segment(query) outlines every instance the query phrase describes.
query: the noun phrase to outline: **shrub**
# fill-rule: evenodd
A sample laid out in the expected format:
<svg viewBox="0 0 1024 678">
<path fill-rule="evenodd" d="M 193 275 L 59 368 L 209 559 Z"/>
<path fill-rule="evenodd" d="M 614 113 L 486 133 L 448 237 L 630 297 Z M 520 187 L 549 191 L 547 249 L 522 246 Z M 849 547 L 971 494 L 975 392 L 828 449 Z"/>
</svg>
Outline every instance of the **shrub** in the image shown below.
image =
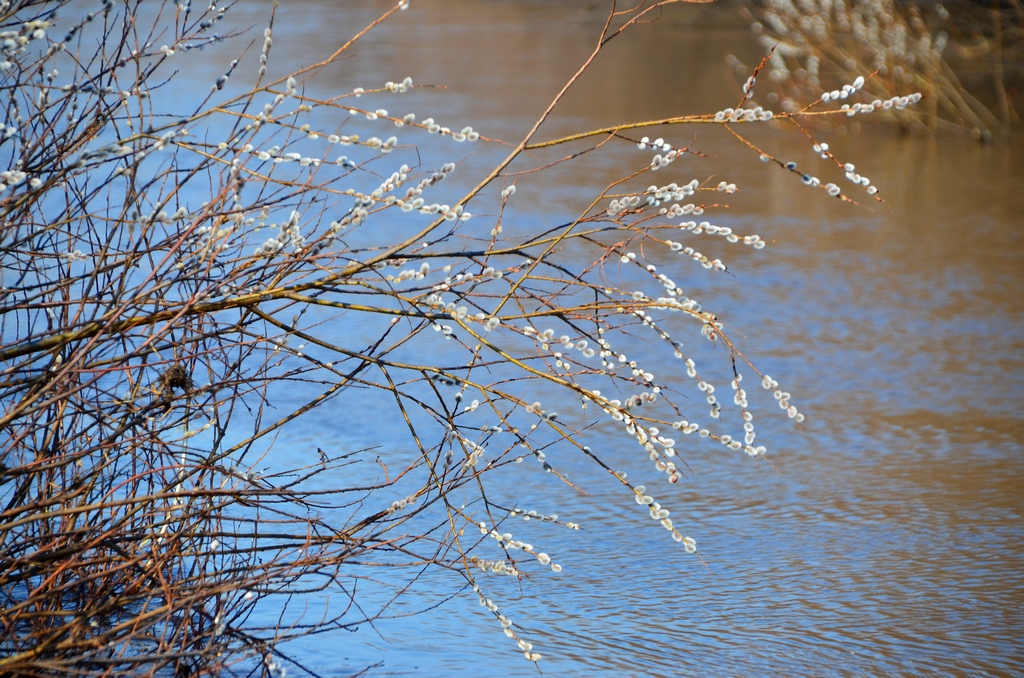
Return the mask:
<svg viewBox="0 0 1024 678">
<path fill-rule="evenodd" d="M 746 126 L 794 124 L 811 115 L 851 115 L 837 104 L 782 113 L 742 105 L 754 91 L 757 72 L 745 84 L 739 105 L 716 113 L 638 122 L 539 142 L 544 120 L 612 38 L 656 16 L 670 1 L 610 14 L 593 52 L 508 156 L 448 203 L 441 193 L 459 171 L 467 144 L 498 144 L 467 125 L 396 112 L 414 83 L 409 77 L 326 98 L 313 96 L 312 78 L 408 2 L 399 2 L 321 62 L 272 79 L 273 15 L 250 54 L 244 47 L 213 83 L 189 83 L 196 96 L 184 102 L 168 83 L 187 76 L 188 60 L 244 33 L 226 27 L 231 6 L 103 1 L 84 15 L 59 2 L 4 3 L 0 86 L 5 96 L 0 182 L 2 451 L 0 529 L 0 672 L 27 674 L 218 673 L 235 662 L 261 660 L 265 671 L 283 676 L 288 638 L 368 623 L 386 613 L 430 568 L 460 581 L 529 662 L 542 658 L 516 622 L 503 614 L 496 579 L 561 572 L 550 534 L 535 546 L 520 537 L 520 520 L 535 520 L 556 529 L 579 529 L 570 516 L 547 515 L 519 502 L 514 479 L 522 474 L 552 473 L 570 495 L 579 490 L 568 471 L 576 456 L 600 467 L 687 553 L 697 554 L 697 544 L 667 506 L 686 469 L 679 450 L 700 440 L 744 456 L 763 458 L 747 384 L 768 390 L 788 418 L 803 420 L 790 394 L 743 355 L 722 320 L 685 292 L 691 271 L 727 275 L 727 264 L 698 251 L 702 239 L 762 249 L 765 239 L 708 221 L 737 186 L 671 176 L 673 162 L 688 150 L 641 134 L 644 128 L 713 125 L 728 129 L 760 159 L 843 201 L 878 200 L 874 185 L 812 138 L 808 140 L 848 183 L 824 183 L 745 138 Z M 637 160 L 621 179 L 595 191 L 590 207 L 565 224 L 516 220 L 517 176 L 551 169 L 530 164 L 529 152 L 572 147 L 558 163 L 613 144 L 632 148 Z M 379 447 L 343 451 L 330 444 L 282 453 L 273 443 L 286 432 L 331 418 L 372 430 Z M 658 489 L 632 485 L 611 455 L 588 445 L 588 427 L 603 421 L 665 477 Z M 267 629 L 251 620 L 258 605 L 279 609 L 321 591 L 347 598 L 347 605 Z M 355 592 L 366 571 L 404 577 L 395 596 L 377 609 L 363 608 Z M 660 365 L 681 360 L 689 382 L 665 383 Z M 646 253 L 680 256 L 682 276 L 655 266 Z M 889 104 L 902 109 L 920 97 L 900 95 Z M 862 76 L 841 90 L 856 99 Z"/>
<path fill-rule="evenodd" d="M 741 9 L 770 56 L 767 71 L 772 86 L 763 90 L 769 102 L 778 102 L 783 110 L 794 111 L 822 96 L 823 85 L 838 79 L 852 80 L 858 75 L 871 75 L 867 91 L 884 101 L 911 89 L 927 96 L 926 104 L 911 114 L 873 116 L 913 129 L 963 128 L 980 140 L 991 141 L 994 135 L 1003 135 L 1020 122 L 1011 94 L 1020 87 L 1019 69 L 1014 68 L 1024 46 L 1020 8 L 977 7 L 967 3 L 952 3 L 952 10 L 946 8 L 947 3 L 902 3 L 891 0 L 854 0 L 850 2 L 823 3 L 770 0 L 762 6 Z M 961 85 L 957 70 L 974 81 L 973 95 Z M 733 64 L 742 72 L 745 68 L 736 60 Z"/>
</svg>

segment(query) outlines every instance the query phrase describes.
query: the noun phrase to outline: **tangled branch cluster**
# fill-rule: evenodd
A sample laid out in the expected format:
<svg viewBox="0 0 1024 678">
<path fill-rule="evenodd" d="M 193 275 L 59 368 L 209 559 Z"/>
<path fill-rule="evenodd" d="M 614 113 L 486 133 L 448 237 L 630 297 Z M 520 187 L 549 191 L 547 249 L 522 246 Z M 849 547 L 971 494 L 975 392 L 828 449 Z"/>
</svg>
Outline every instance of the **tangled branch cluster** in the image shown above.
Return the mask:
<svg viewBox="0 0 1024 678">
<path fill-rule="evenodd" d="M 687 476 L 680 450 L 697 437 L 744 456 L 764 457 L 747 382 L 763 386 L 792 420 L 803 421 L 791 395 L 744 357 L 719 318 L 685 290 L 693 273 L 724 274 L 729 266 L 697 249 L 706 236 L 761 250 L 764 239 L 701 219 L 738 187 L 689 177 L 643 188 L 645 173 L 675 171 L 668 166 L 686 151 L 664 140 L 634 139 L 631 131 L 651 126 L 720 125 L 782 170 L 803 174 L 745 140 L 736 129 L 743 124 L 781 124 L 819 111 L 726 113 L 647 121 L 546 141 L 534 140 L 562 93 L 508 156 L 457 201 L 438 193 L 460 169 L 461 143 L 495 143 L 472 128 L 393 111 L 416 85 L 409 76 L 329 98 L 315 98 L 311 78 L 408 2 L 399 3 L 319 63 L 270 82 L 267 75 L 274 44 L 273 16 L 253 54 L 234 60 L 191 101 L 182 102 L 167 88 L 185 59 L 232 38 L 229 6 L 105 0 L 81 16 L 59 3 L 1 3 L 3 120 L 0 147 L 0 336 L 0 672 L 25 674 L 218 673 L 238 661 L 258 659 L 268 673 L 282 676 L 290 660 L 278 646 L 291 637 L 362 624 L 387 614 L 396 596 L 375 607 L 362 605 L 351 582 L 376 565 L 410 573 L 403 594 L 428 566 L 448 573 L 474 594 L 530 662 L 542 657 L 488 591 L 529 571 L 567 577 L 551 548 L 532 545 L 510 526 L 531 519 L 544 528 L 577 530 L 582 526 L 519 504 L 502 490 L 507 473 L 551 473 L 570 494 L 579 491 L 568 468 L 574 456 L 604 468 L 689 554 L 698 550 L 678 513 L 670 513 L 671 486 Z M 586 139 L 629 145 L 638 161 L 568 223 L 505 227 L 518 199 L 515 181 L 536 153 Z M 297 449 L 290 467 L 268 464 L 275 439 L 296 427 L 323 419 L 328 409 L 356 409 L 400 443 L 376 450 Z M 586 428 L 604 420 L 668 482 L 658 491 L 630 484 L 614 459 L 588 446 Z M 346 604 L 292 626 L 261 625 L 253 612 L 317 590 L 341 597 Z M 569 83 L 576 82 L 607 42 L 670 3 L 613 12 L 590 57 Z M 449 144 L 450 157 L 420 159 L 415 144 L 432 134 Z M 727 378 L 717 383 L 695 346 L 714 343 Z M 647 253 L 682 255 L 677 266 L 655 265 Z M 664 364 L 673 359 L 688 378 L 677 384 Z M 805 181 L 849 202 L 838 187 Z"/>
</svg>

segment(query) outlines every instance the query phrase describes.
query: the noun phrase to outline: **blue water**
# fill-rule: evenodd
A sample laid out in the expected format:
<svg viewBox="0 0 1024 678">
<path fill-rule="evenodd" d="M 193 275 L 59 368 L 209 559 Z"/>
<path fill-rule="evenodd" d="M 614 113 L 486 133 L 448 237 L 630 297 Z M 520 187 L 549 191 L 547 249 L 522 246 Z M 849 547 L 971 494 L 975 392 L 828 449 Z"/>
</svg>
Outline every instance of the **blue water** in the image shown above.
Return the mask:
<svg viewBox="0 0 1024 678">
<path fill-rule="evenodd" d="M 772 446 L 767 462 L 697 442 L 681 449 L 691 473 L 679 486 L 664 485 L 640 451 L 611 424 L 602 424 L 582 438 L 636 482 L 643 482 L 698 542 L 702 559 L 686 555 L 605 472 L 568 447 L 549 450 L 548 459 L 589 494 L 577 495 L 549 475 L 516 468 L 507 488 L 498 482 L 490 496 L 580 523 L 582 531 L 511 520 L 503 527 L 551 554 L 565 569 L 558 576 L 536 569 L 523 583 L 485 580 L 489 594 L 544 655 L 541 668 L 553 675 L 1012 675 L 1024 666 L 1017 639 L 1024 626 L 1024 553 L 1020 538 L 1024 469 L 1019 440 L 1024 427 L 1016 405 L 1021 393 L 1021 234 L 1012 217 L 1022 198 L 999 193 L 990 203 L 980 196 L 962 220 L 950 224 L 941 185 L 951 177 L 937 173 L 935 184 L 919 183 L 923 204 L 914 196 L 898 197 L 872 214 L 810 204 L 823 219 L 759 213 L 757 206 L 734 221 L 754 220 L 773 245 L 754 256 L 741 252 L 730 276 L 707 283 L 694 275 L 694 295 L 721 313 L 753 361 L 784 383 L 808 418 L 801 427 L 771 415 L 774 404 L 755 386 L 760 435 Z M 317 666 L 352 672 L 380 661 L 372 675 L 534 675 L 471 592 L 436 609 L 338 635 L 338 645 L 301 644 L 297 655 Z M 459 588 L 458 578 L 426 573 L 400 611 L 428 608 Z M 969 142 L 947 141 L 949 174 L 968 161 L 980 172 L 991 158 L 1020 148 L 976 150 Z M 342 416 L 324 430 L 324 438 L 372 445 L 366 426 Z M 877 152 L 910 153 L 935 141 L 889 137 L 882 131 Z M 669 382 L 678 363 L 657 363 Z M 896 169 L 878 183 L 900 182 Z M 321 433 L 306 429 L 303 440 L 319 440 Z"/>
<path fill-rule="evenodd" d="M 479 575 L 482 587 L 543 657 L 542 672 L 555 676 L 914 675 L 1011 675 L 1024 672 L 1024 565 L 1020 396 L 1024 395 L 1024 237 L 1018 216 L 1024 209 L 1024 148 L 1018 143 L 981 147 L 959 137 L 917 138 L 868 127 L 817 131 L 878 184 L 887 202 L 851 206 L 828 200 L 715 130 L 687 128 L 670 132 L 677 147 L 693 140 L 708 158 L 687 157 L 663 175 L 665 182 L 722 177 L 741 185 L 728 210 L 710 211 L 705 219 L 765 238 L 771 244 L 760 252 L 705 237 L 689 241 L 728 262 L 731 273 L 714 275 L 662 251 L 650 255 L 721 319 L 746 355 L 790 392 L 807 419 L 800 427 L 786 418 L 748 372 L 746 382 L 768 459 L 753 459 L 696 437 L 679 442 L 687 477 L 670 486 L 617 424 L 603 421 L 582 434 L 580 440 L 672 511 L 673 521 L 699 544 L 699 556 L 686 554 L 616 480 L 572 446 L 557 443 L 546 450 L 548 462 L 584 492 L 575 491 L 530 458 L 493 473 L 488 499 L 577 522 L 581 529 L 509 517 L 501 527 L 534 544 L 564 568 L 558 575 L 525 559 L 523 581 Z M 472 124 L 486 134 L 514 142 L 591 45 L 564 35 L 590 35 L 600 12 L 541 4 L 413 2 L 413 9 L 378 31 L 311 88 L 372 87 L 410 75 L 418 82 L 448 85 L 449 91 L 417 90 L 407 106 Z M 288 674 L 349 675 L 371 666 L 365 675 L 537 676 L 458 574 L 437 568 L 352 566 L 342 583 L 362 607 L 348 618 L 383 616 L 349 630 L 338 629 L 277 647 L 295 660 Z M 692 28 L 701 15 L 676 14 L 654 29 L 654 39 L 626 41 L 571 98 L 540 137 L 683 109 L 709 112 L 734 103 L 735 93 L 718 74 L 730 46 L 748 37 L 744 29 Z M 266 471 L 315 461 L 316 446 L 335 454 L 357 450 L 356 463 L 322 479 L 324 485 L 369 482 L 398 471 L 418 459 L 392 404 L 377 391 L 352 389 L 245 458 Z M 525 175 L 505 217 L 507 224 L 566 223 L 607 183 L 637 168 L 635 152 L 618 147 L 538 175 Z M 370 16 L 350 17 L 327 2 L 283 4 L 275 24 L 276 68 L 301 67 Z M 347 595 L 337 589 L 291 600 L 283 624 L 344 609 Z M 423 468 L 414 468 L 407 479 L 356 508 L 327 513 L 337 521 L 385 506 L 423 483 Z M 759 133 L 757 141 L 813 167 L 807 140 L 783 128 Z M 313 310 L 305 320 L 328 334 L 343 326 L 354 348 L 372 340 L 377 329 Z M 483 144 L 465 152 L 453 186 L 472 185 L 473 173 L 504 155 L 506 147 Z M 727 353 L 693 334 L 685 339 L 726 393 Z M 275 416 L 325 390 L 325 384 L 293 381 L 269 398 Z M 662 383 L 684 382 L 684 369 L 663 350 L 648 361 Z M 269 598 L 250 621 L 271 627 L 279 622 L 280 602 Z M 693 388 L 675 399 L 697 422 L 708 418 Z M 566 424 L 584 427 L 589 417 L 574 403 L 556 403 Z M 440 361 L 465 355 L 438 341 L 428 351 Z M 511 434 L 497 433 L 490 449 L 515 448 Z M 659 73 L 660 85 L 635 73 L 646 62 Z M 410 522 L 409 530 L 444 520 L 433 513 Z M 452 502 L 480 508 L 470 487 Z M 482 544 L 481 557 L 501 557 L 491 543 Z M 429 138 L 420 147 L 425 156 L 441 147 Z M 263 16 L 254 4 L 244 9 L 255 23 Z M 435 429 L 424 441 L 431 450 L 441 437 Z M 391 601 L 398 589 L 411 582 L 411 592 Z M 693 45 L 703 37 L 708 48 L 696 56 Z M 535 154 L 537 166 L 558 157 Z M 480 425 L 496 423 L 480 410 Z"/>
</svg>

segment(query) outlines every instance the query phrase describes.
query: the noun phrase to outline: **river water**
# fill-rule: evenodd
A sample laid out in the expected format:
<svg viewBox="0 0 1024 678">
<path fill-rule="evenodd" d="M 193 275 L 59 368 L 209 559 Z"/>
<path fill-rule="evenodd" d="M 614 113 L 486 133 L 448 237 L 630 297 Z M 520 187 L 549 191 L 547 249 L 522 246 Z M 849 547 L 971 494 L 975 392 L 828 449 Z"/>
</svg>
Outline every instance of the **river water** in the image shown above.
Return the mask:
<svg viewBox="0 0 1024 678">
<path fill-rule="evenodd" d="M 692 473 L 669 492 L 621 436 L 608 439 L 609 455 L 653 487 L 698 541 L 703 561 L 688 555 L 601 471 L 577 459 L 567 469 L 589 495 L 555 494 L 542 473 L 521 488 L 537 509 L 583 525 L 580 532 L 530 530 L 555 553 L 565 570 L 558 577 L 538 576 L 505 591 L 502 606 L 544 655 L 540 668 L 554 676 L 877 675 L 1010 675 L 1024 672 L 1024 464 L 1020 402 L 1024 389 L 1024 150 L 1019 141 L 980 145 L 958 136 L 921 137 L 867 124 L 818 128 L 814 133 L 878 185 L 885 202 L 850 206 L 828 199 L 715 128 L 697 127 L 659 130 L 678 147 L 692 141 L 708 158 L 686 158 L 681 177 L 733 181 L 741 188 L 716 223 L 759 234 L 771 243 L 764 251 L 721 247 L 733 276 L 694 275 L 689 289 L 728 324 L 753 362 L 784 384 L 808 418 L 799 427 L 782 417 L 765 417 L 761 435 L 772 443 L 768 464 L 709 444 L 680 449 Z M 324 91 L 371 87 L 409 75 L 418 83 L 445 85 L 446 91 L 415 91 L 408 103 L 441 120 L 470 124 L 487 136 L 515 142 L 590 51 L 606 3 L 414 1 L 412 7 L 367 37 L 350 57 L 314 83 Z M 620 122 L 718 110 L 736 103 L 739 82 L 724 60 L 729 53 L 753 64 L 759 50 L 748 30 L 724 8 L 682 7 L 616 41 L 542 131 L 540 138 Z M 376 664 L 366 675 L 528 676 L 537 674 L 470 593 L 418 614 L 296 643 L 296 658 L 325 675 L 346 675 Z M 384 7 L 336 9 L 332 2 L 283 3 L 275 21 L 276 68 L 308 64 L 330 51 Z M 598 189 L 629 170 L 612 156 L 552 170 L 542 182 L 524 178 L 515 218 L 570 219 Z M 338 447 L 367 445 L 371 436 L 327 422 L 281 436 L 276 453 L 328 439 Z M 808 141 L 780 126 L 752 137 L 774 153 L 820 171 Z M 429 573 L 418 582 L 422 595 L 396 611 L 414 611 L 440 602 L 456 590 L 458 581 Z M 484 166 L 505 152 L 496 145 L 475 148 L 465 167 Z M 236 9 L 260 27 L 267 9 L 253 2 Z"/>
</svg>

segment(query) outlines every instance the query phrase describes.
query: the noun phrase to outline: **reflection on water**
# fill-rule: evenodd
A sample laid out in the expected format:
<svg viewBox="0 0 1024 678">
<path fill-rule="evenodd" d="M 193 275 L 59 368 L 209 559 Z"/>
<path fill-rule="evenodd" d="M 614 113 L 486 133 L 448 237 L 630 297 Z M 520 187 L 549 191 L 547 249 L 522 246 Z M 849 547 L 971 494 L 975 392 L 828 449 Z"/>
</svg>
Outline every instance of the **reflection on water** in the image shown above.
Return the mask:
<svg viewBox="0 0 1024 678">
<path fill-rule="evenodd" d="M 840 157 L 852 159 L 880 187 L 886 203 L 854 208 L 822 197 L 711 128 L 666 131 L 712 155 L 681 161 L 665 181 L 723 176 L 742 188 L 718 222 L 761 233 L 772 245 L 762 252 L 707 243 L 707 254 L 725 258 L 734 277 L 693 275 L 692 291 L 746 338 L 746 352 L 792 391 L 808 418 L 800 431 L 766 419 L 763 429 L 775 452 L 768 465 L 699 446 L 685 453 L 693 474 L 670 499 L 701 545 L 705 563 L 687 557 L 590 464 L 568 458 L 567 471 L 592 494 L 556 507 L 544 476 L 521 492 L 587 528 L 577 533 L 530 528 L 556 550 L 565 569 L 560 577 L 536 577 L 505 592 L 503 610 L 535 641 L 550 675 L 735 675 L 1008 674 L 1023 671 L 1024 548 L 1021 541 L 1024 421 L 1017 408 L 1024 388 L 1024 230 L 1024 148 L 1019 143 L 981 146 L 957 138 L 907 138 L 882 129 L 819 131 Z M 363 42 L 356 59 L 343 61 L 319 87 L 369 86 L 411 75 L 416 82 L 448 85 L 449 92 L 410 95 L 409 107 L 430 104 L 429 113 L 514 142 L 590 49 L 602 9 L 573 3 L 437 2 L 420 2 Z M 754 39 L 705 8 L 682 7 L 667 13 L 661 23 L 619 39 L 540 136 L 616 122 L 722 108 L 737 101 L 723 57 L 733 51 L 753 62 Z M 536 675 L 469 596 L 418 615 L 311 642 L 300 651 L 305 664 L 329 671 L 356 670 L 383 660 L 369 675 Z M 570 218 L 597 189 L 625 173 L 624 156 L 612 153 L 556 169 L 509 218 Z M 278 56 L 297 66 L 331 50 L 365 18 L 339 21 L 333 3 L 308 1 L 279 8 L 274 37 Z M 810 167 L 816 161 L 805 139 L 779 128 L 761 133 L 756 140 Z M 338 446 L 369 444 L 356 426 L 335 420 L 320 431 L 305 428 L 292 442 L 334 437 Z M 451 593 L 452 580 L 429 573 L 422 582 L 425 607 Z M 497 146 L 480 150 L 466 165 L 485 164 L 505 151 Z"/>
</svg>

